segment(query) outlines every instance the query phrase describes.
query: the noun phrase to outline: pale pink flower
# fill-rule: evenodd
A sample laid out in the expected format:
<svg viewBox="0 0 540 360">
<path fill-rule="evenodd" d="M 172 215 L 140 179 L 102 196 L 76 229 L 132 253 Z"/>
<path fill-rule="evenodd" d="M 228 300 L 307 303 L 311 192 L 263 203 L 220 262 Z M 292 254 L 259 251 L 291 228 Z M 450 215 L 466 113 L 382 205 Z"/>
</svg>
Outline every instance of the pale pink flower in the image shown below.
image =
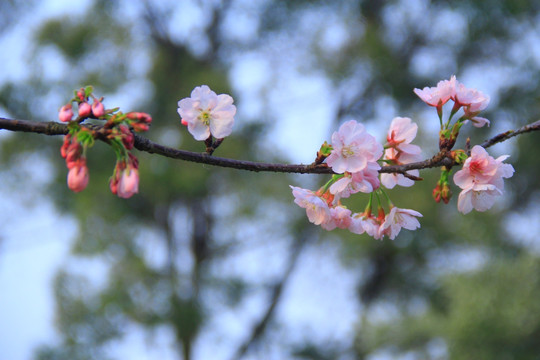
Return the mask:
<svg viewBox="0 0 540 360">
<path fill-rule="evenodd" d="M 421 100 L 431 106 L 437 107 L 441 107 L 452 98 L 455 92 L 455 88 L 457 80 L 454 75 L 448 80 L 439 81 L 436 87 L 425 87 L 421 90 L 416 88 L 414 90 L 415 94 L 421 98 Z"/>
<path fill-rule="evenodd" d="M 375 162 L 370 162 L 364 170 L 353 173 L 346 172 L 343 177 L 330 186 L 329 191 L 336 196 L 336 199 L 343 198 L 347 198 L 352 194 L 359 192 L 367 193 L 371 193 L 380 186 L 378 170 L 381 168 L 379 164 Z"/>
<path fill-rule="evenodd" d="M 480 128 L 487 124 L 489 128 L 490 122 L 488 119 L 481 117 L 474 116 L 470 118 L 468 118 L 470 119 L 474 127 Z"/>
<path fill-rule="evenodd" d="M 366 168 L 370 162 L 376 162 L 382 156 L 383 146 L 371 135 L 366 132 L 364 126 L 354 120 L 350 120 L 341 125 L 338 131 L 333 133 L 332 138 L 332 144 L 333 150 L 326 160 L 327 164 L 337 173 L 351 172 L 352 173 L 358 172 Z"/>
<path fill-rule="evenodd" d="M 458 83 L 455 88 L 455 92 L 453 98 L 455 102 L 459 105 L 464 106 L 464 110 L 466 114 L 476 114 L 481 111 L 485 109 L 489 103 L 490 97 L 475 89 L 471 89 L 467 87 L 461 83 Z"/>
<path fill-rule="evenodd" d="M 130 198 L 133 194 L 138 193 L 139 178 L 138 169 L 131 167 L 129 167 L 123 171 L 119 179 L 117 187 L 117 193 L 118 197 L 123 198 Z"/>
<path fill-rule="evenodd" d="M 399 151 L 414 155 L 421 153 L 421 149 L 419 146 L 411 144 L 416 136 L 418 128 L 417 124 L 411 121 L 411 119 L 407 117 L 397 117 L 392 120 L 387 137 L 388 146 L 392 147 Z"/>
<path fill-rule="evenodd" d="M 510 156 L 506 155 L 501 156 L 496 159 L 490 156 L 483 147 L 476 145 L 471 149 L 471 156 L 464 162 L 462 170 L 457 171 L 454 177 L 454 183 L 463 190 L 458 197 L 458 210 L 465 214 L 471 211 L 473 208 L 479 211 L 484 211 L 490 208 L 494 203 L 494 197 L 502 195 L 504 188 L 504 183 L 503 178 L 508 178 L 512 176 L 514 172 L 513 166 L 502 162 Z"/>
<path fill-rule="evenodd" d="M 63 106 L 62 107 L 59 112 L 59 120 L 63 122 L 70 122 L 73 116 L 72 106 L 71 104 L 67 104 Z"/>
<path fill-rule="evenodd" d="M 181 99 L 178 103 L 178 112 L 181 117 L 183 123 L 187 123 L 188 131 L 193 135 L 196 140 L 205 140 L 211 135 L 217 138 L 223 138 L 231 134 L 234 121 L 234 116 L 236 112 L 236 108 L 233 104 L 233 98 L 226 94 L 222 94 L 218 95 L 214 92 L 206 85 L 202 85 L 193 90 L 190 98 Z"/>
<path fill-rule="evenodd" d="M 410 230 L 414 230 L 420 227 L 420 224 L 416 217 L 423 217 L 419 212 L 409 209 L 402 209 L 394 206 L 386 216 L 384 221 L 380 227 L 380 234 L 381 238 L 386 234 L 392 241 L 397 236 L 402 228 Z"/>
<path fill-rule="evenodd" d="M 80 102 L 78 109 L 78 113 L 79 117 L 84 118 L 90 116 L 92 112 L 92 109 L 90 104 L 86 102 L 82 102 L 81 104 Z"/>
<path fill-rule="evenodd" d="M 326 202 L 320 197 L 310 190 L 292 186 L 290 186 L 292 190 L 293 195 L 295 198 L 294 202 L 301 207 L 306 209 L 306 213 L 310 222 L 316 225 L 319 225 L 327 221 L 331 218 L 330 210 Z"/>
<path fill-rule="evenodd" d="M 392 160 L 392 164 L 401 165 L 416 162 L 421 160 L 421 154 L 411 154 L 397 151 L 393 148 L 389 148 L 385 150 L 385 154 L 384 159 L 388 160 Z M 410 179 L 399 173 L 381 173 L 381 184 L 387 188 L 390 189 L 394 188 L 397 185 L 405 187 L 409 187 L 414 185 L 415 181 Z M 419 176 L 419 170 L 410 170 L 406 173 L 417 177 Z"/>
<path fill-rule="evenodd" d="M 68 186 L 71 190 L 75 192 L 79 192 L 83 190 L 87 187 L 89 180 L 89 172 L 84 159 L 81 159 L 72 167 L 70 169 L 67 176 L 67 182 Z"/>
<path fill-rule="evenodd" d="M 329 231 L 337 228 L 345 229 L 350 227 L 351 221 L 351 211 L 341 206 L 337 206 L 329 209 L 330 211 L 330 217 L 324 222 L 320 224 L 322 228 Z"/>
</svg>

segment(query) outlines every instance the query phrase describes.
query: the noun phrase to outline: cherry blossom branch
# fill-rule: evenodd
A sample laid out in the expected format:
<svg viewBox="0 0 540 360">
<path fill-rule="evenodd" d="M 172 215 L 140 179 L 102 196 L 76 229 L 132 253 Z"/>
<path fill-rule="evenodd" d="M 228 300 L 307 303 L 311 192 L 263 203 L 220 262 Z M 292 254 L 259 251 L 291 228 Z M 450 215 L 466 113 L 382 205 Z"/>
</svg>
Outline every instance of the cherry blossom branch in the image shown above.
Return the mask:
<svg viewBox="0 0 540 360">
<path fill-rule="evenodd" d="M 159 144 L 139 135 L 135 135 L 135 146 L 138 150 L 171 158 L 217 166 L 259 172 L 271 172 L 313 174 L 333 174 L 333 170 L 325 164 L 312 164 L 308 165 L 300 164 L 294 165 L 246 161 L 212 156 L 206 153 L 200 153 L 176 149 Z M 57 135 L 64 135 L 68 133 L 67 125 L 55 122 L 41 122 L 4 118 L 0 117 L 0 129 L 13 131 L 39 133 L 52 136 Z M 400 165 L 385 166 L 378 172 L 383 173 L 400 173 L 406 175 L 407 170 L 422 169 L 454 165 L 454 161 L 449 152 L 441 152 L 424 161 Z M 529 132 L 540 130 L 540 120 L 533 123 L 526 125 L 516 130 L 510 130 L 494 136 L 479 145 L 485 148 L 490 147 L 516 136 Z M 421 180 L 413 176 L 412 180 Z"/>
</svg>

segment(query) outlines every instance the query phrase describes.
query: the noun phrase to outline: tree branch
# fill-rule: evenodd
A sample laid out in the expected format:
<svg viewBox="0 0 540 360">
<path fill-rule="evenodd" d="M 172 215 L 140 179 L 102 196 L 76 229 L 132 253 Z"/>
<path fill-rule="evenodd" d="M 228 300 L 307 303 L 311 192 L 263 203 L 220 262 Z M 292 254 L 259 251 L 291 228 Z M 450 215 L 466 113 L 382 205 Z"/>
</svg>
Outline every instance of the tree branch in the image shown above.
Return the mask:
<svg viewBox="0 0 540 360">
<path fill-rule="evenodd" d="M 161 145 L 139 135 L 135 134 L 135 147 L 141 151 L 181 160 L 217 166 L 259 172 L 271 172 L 313 174 L 333 174 L 333 170 L 325 164 L 312 164 L 308 165 L 300 164 L 294 165 L 246 161 L 212 156 L 208 154 L 175 149 Z M 4 118 L 0 117 L 0 128 L 12 131 L 29 132 L 51 135 L 64 135 L 68 133 L 67 125 L 55 122 L 39 122 Z M 401 165 L 384 166 L 379 173 L 399 173 L 404 174 L 409 170 L 430 168 L 454 165 L 454 161 L 451 157 L 449 152 L 440 152 L 431 158 L 423 161 Z M 487 148 L 521 134 L 540 130 L 540 120 L 533 123 L 526 125 L 516 130 L 511 130 L 497 135 L 483 142 L 480 146 Z"/>
</svg>

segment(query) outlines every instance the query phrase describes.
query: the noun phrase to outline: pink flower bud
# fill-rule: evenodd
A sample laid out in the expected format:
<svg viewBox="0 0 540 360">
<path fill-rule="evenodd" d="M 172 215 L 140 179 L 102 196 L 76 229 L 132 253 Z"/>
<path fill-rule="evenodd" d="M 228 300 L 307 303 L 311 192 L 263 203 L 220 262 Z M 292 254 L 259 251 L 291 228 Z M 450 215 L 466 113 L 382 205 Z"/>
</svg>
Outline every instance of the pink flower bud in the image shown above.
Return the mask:
<svg viewBox="0 0 540 360">
<path fill-rule="evenodd" d="M 73 116 L 72 105 L 70 104 L 66 104 L 60 109 L 59 114 L 59 120 L 63 122 L 70 122 Z"/>
<path fill-rule="evenodd" d="M 84 101 L 85 99 L 85 92 L 84 88 L 81 88 L 81 89 L 77 91 L 77 97 L 78 97 L 80 101 Z"/>
<path fill-rule="evenodd" d="M 95 100 L 91 106 L 94 117 L 98 118 L 104 115 L 105 115 L 105 110 L 103 105 L 99 100 Z"/>
<path fill-rule="evenodd" d="M 79 109 L 78 113 L 80 117 L 85 118 L 91 115 L 92 111 L 91 105 L 86 102 L 83 102 L 79 104 Z"/>
<path fill-rule="evenodd" d="M 185 126 L 189 125 L 188 124 L 188 122 L 182 118 L 181 120 L 181 124 Z"/>
<path fill-rule="evenodd" d="M 61 156 L 65 159 L 67 155 L 67 151 L 71 142 L 71 134 L 70 136 L 69 134 L 64 136 L 63 142 L 62 146 L 60 150 L 61 152 Z"/>
<path fill-rule="evenodd" d="M 138 170 L 134 168 L 127 168 L 122 174 L 118 182 L 117 191 L 117 195 L 122 198 L 130 198 L 133 194 L 138 193 L 139 176 Z"/>
<path fill-rule="evenodd" d="M 77 163 L 77 165 L 71 168 L 68 173 L 67 180 L 68 187 L 75 192 L 79 192 L 85 189 L 88 184 L 89 178 L 89 172 L 84 158 Z"/>
<path fill-rule="evenodd" d="M 122 134 L 121 138 L 124 145 L 127 150 L 131 150 L 133 148 L 134 144 L 134 136 L 127 126 L 123 124 L 119 126 L 119 128 Z"/>
<path fill-rule="evenodd" d="M 149 126 L 147 124 L 143 123 L 132 123 L 132 125 L 133 129 L 137 132 L 142 132 L 147 131 L 149 130 Z"/>
</svg>

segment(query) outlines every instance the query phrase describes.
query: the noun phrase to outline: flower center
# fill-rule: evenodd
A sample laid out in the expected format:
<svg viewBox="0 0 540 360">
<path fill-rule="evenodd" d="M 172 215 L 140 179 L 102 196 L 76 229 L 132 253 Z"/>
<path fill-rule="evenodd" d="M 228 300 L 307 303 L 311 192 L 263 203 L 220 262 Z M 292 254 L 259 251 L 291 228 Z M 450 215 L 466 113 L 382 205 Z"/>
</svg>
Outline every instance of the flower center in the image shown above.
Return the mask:
<svg viewBox="0 0 540 360">
<path fill-rule="evenodd" d="M 346 146 L 342 148 L 341 152 L 342 156 L 346 158 L 349 157 L 354 156 L 355 152 L 354 150 L 355 150 L 353 146 Z"/>
<path fill-rule="evenodd" d="M 203 124 L 208 126 L 210 121 L 210 117 L 211 117 L 210 113 L 208 110 L 204 110 L 199 114 L 198 119 L 203 122 Z"/>
</svg>

